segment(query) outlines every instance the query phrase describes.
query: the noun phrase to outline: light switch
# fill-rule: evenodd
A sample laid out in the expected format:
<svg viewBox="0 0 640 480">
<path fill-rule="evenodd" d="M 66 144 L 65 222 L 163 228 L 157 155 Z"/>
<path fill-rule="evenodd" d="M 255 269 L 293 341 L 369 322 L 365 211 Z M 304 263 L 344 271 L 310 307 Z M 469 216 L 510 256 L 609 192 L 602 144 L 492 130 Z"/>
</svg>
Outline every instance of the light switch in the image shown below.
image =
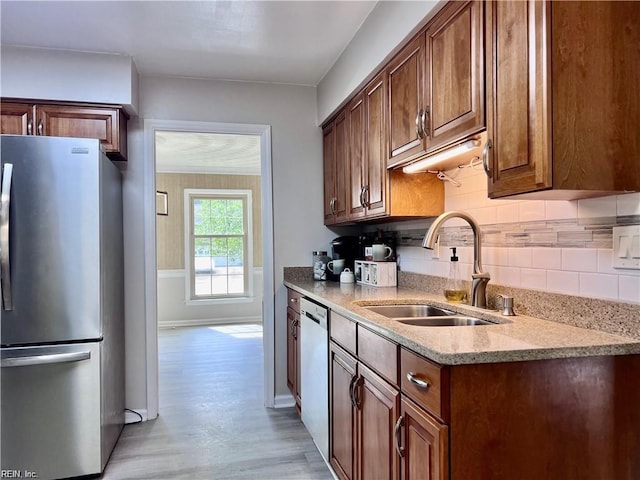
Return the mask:
<svg viewBox="0 0 640 480">
<path fill-rule="evenodd" d="M 613 267 L 623 269 L 636 269 L 640 270 L 640 225 L 632 225 L 634 226 L 613 227 Z"/>
<path fill-rule="evenodd" d="M 619 238 L 618 258 L 627 258 L 631 241 L 631 237 L 627 235 L 621 235 Z"/>
</svg>

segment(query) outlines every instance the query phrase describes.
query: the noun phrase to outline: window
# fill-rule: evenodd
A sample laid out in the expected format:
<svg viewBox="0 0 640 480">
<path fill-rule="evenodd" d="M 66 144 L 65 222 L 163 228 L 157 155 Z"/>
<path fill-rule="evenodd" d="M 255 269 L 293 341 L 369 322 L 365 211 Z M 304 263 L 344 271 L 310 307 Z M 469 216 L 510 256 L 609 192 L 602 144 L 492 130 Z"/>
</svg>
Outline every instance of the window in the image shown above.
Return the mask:
<svg viewBox="0 0 640 480">
<path fill-rule="evenodd" d="M 188 233 L 186 237 L 187 264 L 189 269 L 188 282 L 189 299 L 196 300 L 242 297 L 250 296 L 252 283 L 251 279 L 252 271 L 251 190 L 194 190 L 186 189 L 185 194 L 185 226 Z"/>
</svg>

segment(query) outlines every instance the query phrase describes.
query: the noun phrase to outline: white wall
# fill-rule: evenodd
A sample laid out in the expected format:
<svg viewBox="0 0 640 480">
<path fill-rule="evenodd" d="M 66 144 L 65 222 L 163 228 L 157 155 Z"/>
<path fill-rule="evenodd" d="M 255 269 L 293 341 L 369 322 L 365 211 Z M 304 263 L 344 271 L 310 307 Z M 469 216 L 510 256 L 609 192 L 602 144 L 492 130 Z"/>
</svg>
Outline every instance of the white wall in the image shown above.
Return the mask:
<svg viewBox="0 0 640 480">
<path fill-rule="evenodd" d="M 119 104 L 124 106 L 130 114 L 135 114 L 138 108 L 137 87 L 137 71 L 131 57 L 122 55 L 100 54 L 7 46 L 1 46 L 1 60 L 0 93 L 2 97 L 17 98 L 28 98 L 52 100 Z"/>
<path fill-rule="evenodd" d="M 274 260 L 276 293 L 275 372 L 276 395 L 287 395 L 286 378 L 286 293 L 282 283 L 284 266 L 310 265 L 311 251 L 320 247 L 327 248 L 329 242 L 335 235 L 323 226 L 322 141 L 320 129 L 316 125 L 316 88 L 309 87 L 154 77 L 140 77 L 140 117 L 148 119 L 263 124 L 271 124 L 272 144 L 274 222 Z M 142 136 L 130 130 L 134 156 L 130 155 L 129 164 L 137 171 L 128 177 L 128 186 L 132 201 L 142 188 L 143 181 L 136 168 L 142 167 Z M 144 309 L 142 295 L 129 306 L 136 317 L 135 330 L 137 337 L 131 340 L 140 350 L 131 353 L 136 357 L 129 366 L 138 378 L 144 372 L 144 332 L 140 332 L 137 315 Z M 143 237 L 136 225 L 131 231 L 130 255 L 143 257 Z M 131 401 L 131 408 L 139 407 L 145 398 L 144 383 L 129 386 L 128 397 Z M 134 205 L 129 203 L 131 221 L 143 222 L 142 202 Z M 131 277 L 141 278 L 142 274 L 137 264 Z M 134 289 L 143 288 L 136 284 Z"/>
<path fill-rule="evenodd" d="M 203 325 L 221 323 L 231 323 L 262 322 L 263 268 L 253 268 L 253 296 L 248 298 L 237 300 L 224 300 L 187 305 L 185 301 L 185 270 L 158 270 L 158 310 L 157 315 L 159 328 L 194 325 Z"/>
<path fill-rule="evenodd" d="M 515 287 L 624 302 L 640 303 L 640 270 L 621 270 L 612 268 L 612 248 L 497 247 L 496 247 L 482 247 L 483 266 L 491 275 L 491 283 Z M 628 215 L 640 215 L 640 193 L 573 201 L 494 200 L 487 197 L 487 182 L 482 166 L 463 169 L 457 179 L 463 183 L 460 188 L 446 182 L 445 189 L 445 210 L 463 210 L 469 213 L 482 225 L 512 223 L 538 222 L 548 220 L 606 218 Z M 450 252 L 442 249 L 439 260 L 431 259 L 432 253 L 420 247 L 400 247 L 401 268 L 406 271 L 446 277 L 448 275 Z M 460 266 L 464 276 L 469 279 L 472 273 L 473 251 L 471 247 L 459 248 Z M 445 225 L 466 225 L 452 220 Z M 402 224 L 395 224 L 392 229 L 402 228 Z"/>
<path fill-rule="evenodd" d="M 419 25 L 427 15 L 432 16 L 438 1 L 380 1 L 376 6 L 333 66 L 317 86 L 317 100 L 318 108 L 317 121 L 319 126 L 346 98 L 348 98 L 365 79 L 377 69 L 390 54 L 405 38 L 416 31 Z"/>
</svg>

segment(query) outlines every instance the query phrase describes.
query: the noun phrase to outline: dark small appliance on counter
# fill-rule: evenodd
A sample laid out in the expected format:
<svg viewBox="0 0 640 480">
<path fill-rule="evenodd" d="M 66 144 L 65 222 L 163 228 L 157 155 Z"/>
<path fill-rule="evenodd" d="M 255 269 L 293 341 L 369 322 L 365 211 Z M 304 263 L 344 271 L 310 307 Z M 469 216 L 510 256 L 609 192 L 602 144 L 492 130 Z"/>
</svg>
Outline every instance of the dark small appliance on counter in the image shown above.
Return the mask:
<svg viewBox="0 0 640 480">
<path fill-rule="evenodd" d="M 358 258 L 360 258 L 360 252 L 359 237 L 355 236 L 341 236 L 336 238 L 331 242 L 332 256 L 333 260 L 345 259 L 344 265 L 338 272 L 338 269 L 334 269 L 334 273 L 327 269 L 327 280 L 339 282 L 340 278 L 340 274 L 344 268 L 349 268 L 353 273 L 354 269 L 354 261 Z"/>
<path fill-rule="evenodd" d="M 374 232 L 370 232 L 362 233 L 358 238 L 359 246 L 358 259 L 367 260 L 372 260 L 372 258 L 367 258 L 365 251 L 365 247 L 370 247 L 374 244 L 383 244 L 387 246 L 391 249 L 391 254 L 384 260 L 392 262 L 397 260 L 396 250 L 397 246 L 396 233 L 395 231 L 376 231 Z"/>
</svg>

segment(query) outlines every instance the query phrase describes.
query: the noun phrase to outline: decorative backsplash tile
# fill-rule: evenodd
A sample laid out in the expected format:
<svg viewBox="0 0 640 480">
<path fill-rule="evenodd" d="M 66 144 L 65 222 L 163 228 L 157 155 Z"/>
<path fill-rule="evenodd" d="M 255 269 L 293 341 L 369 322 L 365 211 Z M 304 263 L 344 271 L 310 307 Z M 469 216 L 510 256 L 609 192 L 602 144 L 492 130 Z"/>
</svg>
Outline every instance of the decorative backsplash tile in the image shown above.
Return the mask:
<svg viewBox="0 0 640 480">
<path fill-rule="evenodd" d="M 613 217 L 599 217 L 508 223 L 481 225 L 483 247 L 545 247 L 568 248 L 612 248 L 613 237 L 612 230 L 613 226 L 640 224 L 640 215 L 628 215 Z M 442 246 L 473 246 L 473 237 L 471 228 L 467 226 L 442 227 L 440 238 Z M 397 231 L 397 240 L 399 246 L 421 246 L 426 230 L 409 229 Z"/>
</svg>

